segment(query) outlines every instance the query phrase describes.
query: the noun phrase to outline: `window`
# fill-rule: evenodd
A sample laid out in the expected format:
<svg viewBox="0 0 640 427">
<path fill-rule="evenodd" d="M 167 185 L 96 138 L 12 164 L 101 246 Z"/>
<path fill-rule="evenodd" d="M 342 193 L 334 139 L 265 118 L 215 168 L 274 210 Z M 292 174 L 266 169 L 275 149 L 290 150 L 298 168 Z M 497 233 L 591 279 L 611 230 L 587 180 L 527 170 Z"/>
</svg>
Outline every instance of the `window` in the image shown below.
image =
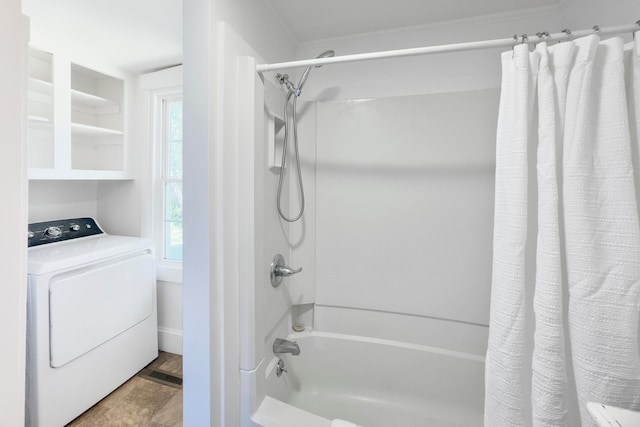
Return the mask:
<svg viewBox="0 0 640 427">
<path fill-rule="evenodd" d="M 133 158 L 129 160 L 140 173 L 142 230 L 142 235 L 155 241 L 156 273 L 158 282 L 182 283 L 183 235 L 183 167 L 182 163 L 183 137 L 182 66 L 176 66 L 139 76 L 138 83 L 140 102 L 139 120 L 137 125 L 141 142 L 131 153 Z"/>
<path fill-rule="evenodd" d="M 182 99 L 180 95 L 170 97 L 162 97 L 160 104 L 161 108 L 162 156 L 159 180 L 162 204 L 162 228 L 161 232 L 163 244 L 161 259 L 173 261 L 182 261 L 183 235 L 183 222 L 182 218 L 183 202 L 182 180 L 183 176 L 182 153 L 182 138 L 183 134 L 182 117 Z"/>
</svg>

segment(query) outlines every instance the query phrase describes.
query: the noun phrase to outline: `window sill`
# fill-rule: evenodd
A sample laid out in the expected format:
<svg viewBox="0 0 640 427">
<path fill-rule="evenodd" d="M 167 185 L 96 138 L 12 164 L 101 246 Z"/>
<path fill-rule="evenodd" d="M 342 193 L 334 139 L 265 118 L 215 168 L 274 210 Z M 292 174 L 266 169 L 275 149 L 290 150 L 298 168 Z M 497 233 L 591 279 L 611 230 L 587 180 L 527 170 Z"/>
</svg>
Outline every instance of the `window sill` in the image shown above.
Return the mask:
<svg viewBox="0 0 640 427">
<path fill-rule="evenodd" d="M 156 269 L 156 280 L 174 283 L 182 283 L 182 262 L 162 260 L 157 262 Z"/>
</svg>

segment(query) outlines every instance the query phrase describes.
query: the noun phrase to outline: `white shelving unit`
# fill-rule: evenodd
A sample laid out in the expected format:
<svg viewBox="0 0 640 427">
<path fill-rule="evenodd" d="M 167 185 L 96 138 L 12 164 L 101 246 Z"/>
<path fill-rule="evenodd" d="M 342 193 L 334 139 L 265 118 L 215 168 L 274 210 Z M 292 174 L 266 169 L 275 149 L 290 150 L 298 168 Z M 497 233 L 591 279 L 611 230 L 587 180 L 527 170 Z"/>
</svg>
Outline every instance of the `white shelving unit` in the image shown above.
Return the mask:
<svg viewBox="0 0 640 427">
<path fill-rule="evenodd" d="M 52 54 L 31 49 L 29 56 L 29 70 L 30 74 L 28 82 L 29 92 L 28 96 L 29 126 L 29 156 L 30 166 L 42 168 L 52 168 L 54 164 L 53 114 Z"/>
<path fill-rule="evenodd" d="M 113 105 L 113 101 L 111 101 L 105 98 L 76 90 L 72 89 L 71 92 L 71 96 L 72 102 L 77 103 L 83 104 L 89 106 L 93 106 L 97 107 Z"/>
<path fill-rule="evenodd" d="M 123 135 L 122 131 L 106 128 L 95 126 L 76 123 L 71 123 L 72 135 L 79 136 L 84 136 L 97 137 L 111 135 Z"/>
<path fill-rule="evenodd" d="M 29 178 L 58 180 L 73 179 L 109 180 L 130 178 L 126 169 L 125 102 L 125 78 L 111 76 L 74 63 L 63 54 L 46 52 L 32 48 L 30 52 L 29 105 Z"/>
</svg>

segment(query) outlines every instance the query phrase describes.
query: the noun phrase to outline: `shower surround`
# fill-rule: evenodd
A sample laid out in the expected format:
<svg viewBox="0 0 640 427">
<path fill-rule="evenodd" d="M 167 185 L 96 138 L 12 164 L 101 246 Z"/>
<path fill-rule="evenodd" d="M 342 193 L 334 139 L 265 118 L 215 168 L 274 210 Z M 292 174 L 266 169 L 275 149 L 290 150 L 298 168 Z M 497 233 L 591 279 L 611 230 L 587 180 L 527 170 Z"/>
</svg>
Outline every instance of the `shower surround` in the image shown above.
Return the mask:
<svg viewBox="0 0 640 427">
<path fill-rule="evenodd" d="M 291 266 L 304 268 L 299 274 L 286 278 L 279 288 L 264 287 L 261 292 L 269 307 L 266 323 L 277 325 L 264 333 L 264 358 L 245 378 L 244 386 L 253 397 L 253 422 L 263 426 L 312 425 L 295 418 L 295 414 L 321 417 L 325 423 L 340 418 L 372 427 L 406 414 L 408 425 L 463 426 L 482 426 L 483 372 L 487 334 L 491 256 L 495 124 L 499 91 L 487 90 L 355 100 L 299 101 L 299 144 L 307 207 L 302 221 L 266 231 L 265 247 L 276 243 Z M 288 372 L 278 378 L 275 374 L 277 360 L 269 347 L 277 337 L 299 341 L 301 355 L 283 357 Z M 279 114 L 282 91 L 267 80 L 265 87 L 266 116 Z M 274 223 L 276 174 L 271 173 L 264 196 L 265 220 Z M 293 322 L 306 325 L 307 332 L 290 335 Z M 293 182 L 289 203 L 296 207 L 298 201 Z M 276 424 L 268 424 L 274 412 L 283 416 Z M 288 425 L 283 411 L 294 417 Z M 343 396 L 340 404 L 330 396 Z M 464 397 L 454 391 L 465 389 Z"/>
</svg>

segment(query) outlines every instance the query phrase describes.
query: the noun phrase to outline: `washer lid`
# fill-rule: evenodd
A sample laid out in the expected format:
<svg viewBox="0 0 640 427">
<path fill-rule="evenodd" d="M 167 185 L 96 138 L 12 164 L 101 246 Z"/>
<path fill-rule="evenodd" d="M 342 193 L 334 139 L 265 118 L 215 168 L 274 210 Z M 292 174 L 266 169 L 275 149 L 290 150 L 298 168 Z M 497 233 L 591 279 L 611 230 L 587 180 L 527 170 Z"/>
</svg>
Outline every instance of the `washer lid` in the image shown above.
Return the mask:
<svg viewBox="0 0 640 427">
<path fill-rule="evenodd" d="M 28 248 L 28 274 L 38 275 L 80 266 L 96 261 L 137 251 L 153 248 L 153 242 L 148 239 L 133 237 L 102 234 Z"/>
</svg>

